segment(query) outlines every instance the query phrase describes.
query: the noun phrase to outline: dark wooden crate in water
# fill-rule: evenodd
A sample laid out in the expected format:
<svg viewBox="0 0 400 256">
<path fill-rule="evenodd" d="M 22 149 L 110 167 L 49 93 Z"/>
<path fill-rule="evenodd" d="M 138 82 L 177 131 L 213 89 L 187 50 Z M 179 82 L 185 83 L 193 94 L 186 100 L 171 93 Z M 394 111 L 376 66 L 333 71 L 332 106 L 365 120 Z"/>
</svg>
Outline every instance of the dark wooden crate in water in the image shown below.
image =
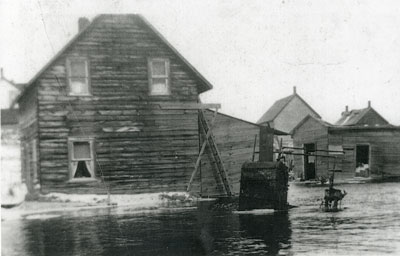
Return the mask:
<svg viewBox="0 0 400 256">
<path fill-rule="evenodd" d="M 287 208 L 287 201 L 288 179 L 287 167 L 282 162 L 250 162 L 243 164 L 242 169 L 240 187 L 239 210 L 265 209 L 286 210 Z"/>
</svg>

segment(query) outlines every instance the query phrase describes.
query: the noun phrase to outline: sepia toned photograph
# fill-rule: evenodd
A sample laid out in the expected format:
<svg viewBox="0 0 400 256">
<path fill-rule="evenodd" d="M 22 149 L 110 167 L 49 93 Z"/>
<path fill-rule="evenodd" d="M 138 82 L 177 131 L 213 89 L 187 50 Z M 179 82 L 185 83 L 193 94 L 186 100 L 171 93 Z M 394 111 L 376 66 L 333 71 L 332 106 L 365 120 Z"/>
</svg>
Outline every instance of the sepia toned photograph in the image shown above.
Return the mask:
<svg viewBox="0 0 400 256">
<path fill-rule="evenodd" d="M 1 201 L 1 256 L 71 256 L 96 255 L 110 256 L 165 255 L 400 255 L 400 2 L 392 0 L 273 0 L 203 0 L 0 0 Z"/>
</svg>

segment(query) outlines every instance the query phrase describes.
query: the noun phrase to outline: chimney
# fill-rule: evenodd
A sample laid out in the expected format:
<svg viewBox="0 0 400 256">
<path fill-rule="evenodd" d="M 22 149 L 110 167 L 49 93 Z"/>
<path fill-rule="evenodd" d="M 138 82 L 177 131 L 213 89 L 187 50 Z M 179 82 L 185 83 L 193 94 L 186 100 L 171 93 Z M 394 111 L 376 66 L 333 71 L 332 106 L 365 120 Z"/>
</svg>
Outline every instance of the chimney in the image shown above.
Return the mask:
<svg viewBox="0 0 400 256">
<path fill-rule="evenodd" d="M 296 91 L 296 86 L 294 86 L 293 89 L 293 94 L 294 94 L 298 93 Z"/>
<path fill-rule="evenodd" d="M 79 31 L 77 32 L 80 32 L 84 30 L 90 23 L 89 19 L 85 17 L 80 17 L 78 21 L 78 27 Z"/>
<path fill-rule="evenodd" d="M 340 114 L 343 116 L 347 116 L 349 113 L 349 108 L 347 104 L 345 107 L 345 111 Z"/>
<path fill-rule="evenodd" d="M 371 101 L 369 99 L 368 104 L 368 108 L 371 108 Z"/>
</svg>

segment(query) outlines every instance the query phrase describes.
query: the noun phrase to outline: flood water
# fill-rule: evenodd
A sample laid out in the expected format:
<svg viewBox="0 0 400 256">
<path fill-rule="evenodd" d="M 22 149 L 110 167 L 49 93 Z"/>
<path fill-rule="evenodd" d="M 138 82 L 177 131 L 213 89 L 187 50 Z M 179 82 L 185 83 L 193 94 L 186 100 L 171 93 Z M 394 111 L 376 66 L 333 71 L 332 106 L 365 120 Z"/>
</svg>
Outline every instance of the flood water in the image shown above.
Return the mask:
<svg viewBox="0 0 400 256">
<path fill-rule="evenodd" d="M 346 190 L 348 194 L 343 201 L 344 210 L 336 213 L 326 213 L 319 210 L 320 199 L 323 195 L 324 187 L 311 187 L 291 185 L 289 191 L 289 202 L 299 207 L 290 210 L 288 214 L 266 214 L 260 215 L 244 214 L 223 210 L 216 210 L 212 202 L 202 202 L 193 207 L 156 210 L 142 212 L 121 208 L 88 210 L 61 213 L 46 219 L 30 219 L 7 221 L 2 222 L 2 255 L 162 255 L 383 255 L 387 254 L 400 255 L 400 183 L 375 183 L 367 184 L 342 185 L 336 187 Z"/>
</svg>

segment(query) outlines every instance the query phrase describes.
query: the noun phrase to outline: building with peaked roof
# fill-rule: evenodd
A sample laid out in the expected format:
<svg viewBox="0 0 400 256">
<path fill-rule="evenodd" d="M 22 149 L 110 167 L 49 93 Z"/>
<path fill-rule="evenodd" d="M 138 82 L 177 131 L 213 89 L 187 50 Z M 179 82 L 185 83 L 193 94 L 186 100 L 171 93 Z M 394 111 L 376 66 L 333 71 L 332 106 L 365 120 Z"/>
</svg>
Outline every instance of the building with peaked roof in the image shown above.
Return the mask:
<svg viewBox="0 0 400 256">
<path fill-rule="evenodd" d="M 295 87 L 293 87 L 293 94 L 291 95 L 276 101 L 264 114 L 257 122 L 258 124 L 263 125 L 267 125 L 274 129 L 289 133 L 302 119 L 308 115 L 316 116 L 314 117 L 321 118 L 319 114 L 298 94 Z"/>
<path fill-rule="evenodd" d="M 364 177 L 376 178 L 400 176 L 400 127 L 391 125 L 378 113 L 372 108 L 369 101 L 368 107 L 364 109 L 348 111 L 348 106 L 339 120 L 334 125 L 309 115 L 302 120 L 292 131 L 293 142 L 297 155 L 294 155 L 294 171 L 296 176 L 301 179 L 308 180 L 318 179 L 321 176 L 326 178 L 329 174 L 328 170 L 338 170 L 334 177 L 343 180 L 359 176 Z"/>
<path fill-rule="evenodd" d="M 350 111 L 348 110 L 348 106 L 346 106 L 345 111 L 341 113 L 341 118 L 334 125 L 345 126 L 382 126 L 387 125 L 390 123 L 384 119 L 377 111 L 372 108 L 371 103 L 369 100 L 367 108 L 359 109 L 354 109 Z"/>
<path fill-rule="evenodd" d="M 227 188 L 232 188 L 232 193 L 239 193 L 241 163 L 252 158 L 255 151 L 254 138 L 265 127 L 227 116 L 204 110 L 210 108 L 219 108 L 219 104 L 201 104 L 199 98 L 200 94 L 212 89 L 212 85 L 142 16 L 133 14 L 102 14 L 90 21 L 82 17 L 78 23 L 79 33 L 31 79 L 16 101 L 19 105 L 21 134 L 23 178 L 31 193 L 39 192 L 90 193 L 137 193 L 171 191 L 183 191 L 191 187 L 194 191 L 208 196 L 229 194 Z M 213 145 L 211 150 L 204 150 L 203 145 Z M 211 128 L 214 136 L 206 135 Z M 216 125 L 207 127 L 207 121 Z M 226 179 L 231 183 L 226 186 Z"/>
<path fill-rule="evenodd" d="M 283 147 L 293 147 L 293 141 L 290 133 L 293 129 L 302 119 L 308 115 L 313 116 L 317 118 L 321 118 L 319 114 L 298 94 L 295 87 L 293 87 L 293 94 L 278 100 L 271 106 L 257 122 L 259 124 L 264 126 L 268 126 L 276 130 L 286 133 L 286 135 L 274 135 L 274 150 L 276 151 Z M 293 156 L 288 156 L 286 160 L 287 161 L 287 165 L 291 166 L 293 161 Z M 277 158 L 278 154 L 275 155 Z"/>
<path fill-rule="evenodd" d="M 24 85 L 15 83 L 11 80 L 7 79 L 4 75 L 3 68 L 1 68 L 0 71 L 0 109 L 6 109 L 10 108 L 11 105 L 18 95 L 23 88 Z"/>
</svg>

